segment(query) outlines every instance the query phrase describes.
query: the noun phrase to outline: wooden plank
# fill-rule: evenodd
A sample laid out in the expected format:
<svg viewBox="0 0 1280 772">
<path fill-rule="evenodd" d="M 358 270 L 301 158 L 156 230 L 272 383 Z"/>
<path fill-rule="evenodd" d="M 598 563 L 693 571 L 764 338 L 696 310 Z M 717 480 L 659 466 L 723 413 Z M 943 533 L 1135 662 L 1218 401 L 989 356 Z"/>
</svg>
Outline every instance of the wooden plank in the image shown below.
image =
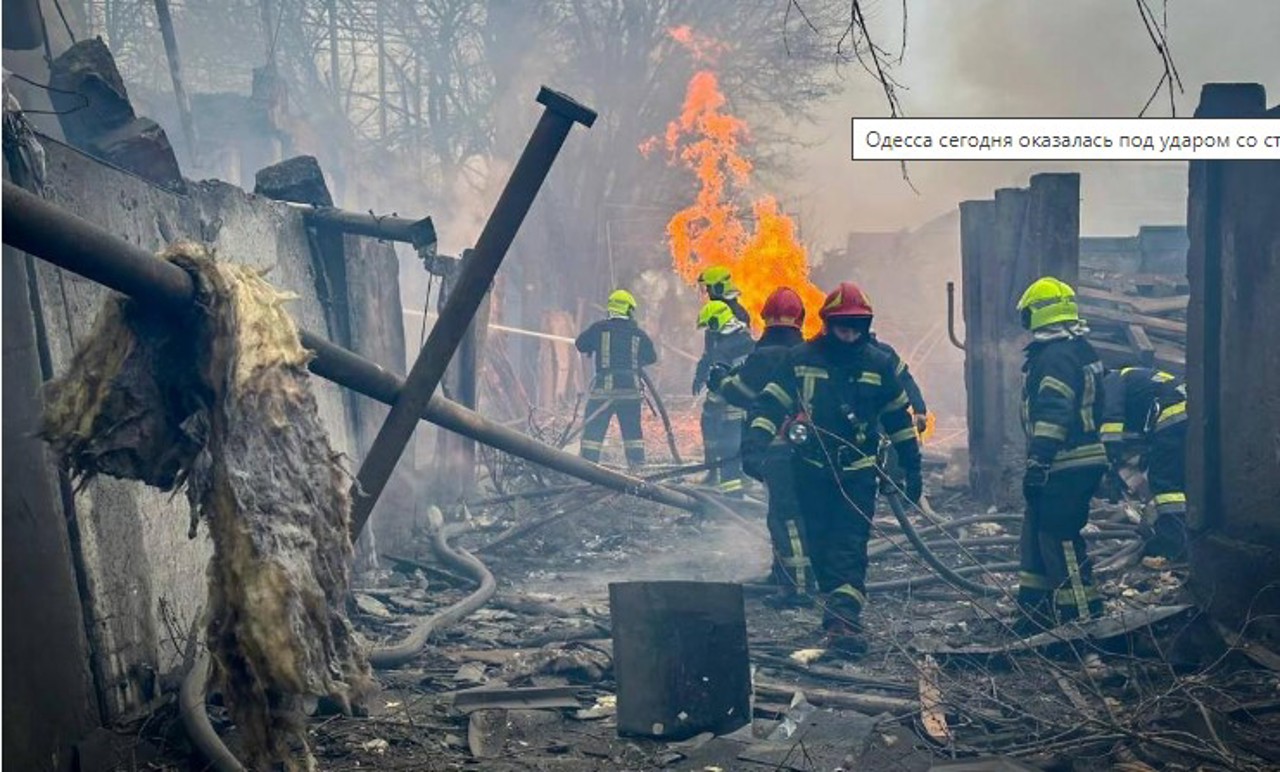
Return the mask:
<svg viewBox="0 0 1280 772">
<path fill-rule="evenodd" d="M 1154 363 L 1155 353 L 1155 348 L 1142 325 L 1138 324 L 1128 324 L 1126 330 L 1128 341 L 1138 354 L 1138 360 L 1145 366 L 1150 366 Z"/>
<path fill-rule="evenodd" d="M 1079 304 L 1081 315 L 1091 320 L 1098 319 L 1126 324 L 1142 324 L 1149 332 L 1153 331 L 1170 333 L 1185 337 L 1187 333 L 1187 323 L 1165 319 L 1154 316 L 1130 313 L 1083 302 Z"/>
<path fill-rule="evenodd" d="M 1159 315 L 1174 312 L 1182 312 L 1186 310 L 1189 299 L 1188 295 L 1181 295 L 1158 298 L 1152 298 L 1130 295 L 1092 286 L 1082 286 L 1077 288 L 1077 293 L 1080 297 L 1112 303 L 1130 308 L 1140 314 Z"/>
</svg>

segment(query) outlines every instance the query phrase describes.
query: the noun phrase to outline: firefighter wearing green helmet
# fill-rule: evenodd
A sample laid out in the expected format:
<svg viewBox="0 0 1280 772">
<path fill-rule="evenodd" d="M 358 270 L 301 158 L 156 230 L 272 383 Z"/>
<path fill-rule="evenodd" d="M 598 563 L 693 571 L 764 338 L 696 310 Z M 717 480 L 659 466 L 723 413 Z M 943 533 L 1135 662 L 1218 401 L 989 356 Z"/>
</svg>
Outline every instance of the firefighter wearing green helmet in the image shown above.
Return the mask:
<svg viewBox="0 0 1280 772">
<path fill-rule="evenodd" d="M 722 493 L 740 497 L 744 486 L 739 448 L 746 411 L 729 403 L 724 397 L 714 391 L 709 393 L 703 405 L 701 424 L 705 460 L 711 467 L 705 480 L 707 484 L 717 486 Z M 692 392 L 696 397 L 707 384 L 713 370 L 727 372 L 741 365 L 754 349 L 754 342 L 746 325 L 726 302 L 712 299 L 701 308 L 698 319 L 698 327 L 707 331 L 707 343 L 703 355 L 697 364 Z"/>
<path fill-rule="evenodd" d="M 630 292 L 618 288 L 610 294 L 607 301 L 607 318 L 594 323 L 575 340 L 578 351 L 594 356 L 595 372 L 586 406 L 580 452 L 583 458 L 598 464 L 602 455 L 604 439 L 614 415 L 618 417 L 627 462 L 630 467 L 642 466 L 646 460 L 641 419 L 641 391 L 640 368 L 653 364 L 658 360 L 653 342 L 635 321 L 636 300 Z"/>
<path fill-rule="evenodd" d="M 1032 341 L 1025 347 L 1023 421 L 1028 437 L 1028 453 L 1022 481 L 1026 508 L 1021 537 L 1019 604 L 1024 613 L 1019 628 L 1030 634 L 1066 621 L 1101 614 L 1101 603 L 1092 584 L 1092 567 L 1081 532 L 1088 520 L 1091 499 L 1109 465 L 1099 434 L 1103 421 L 1103 365 L 1087 338 L 1088 328 L 1079 317 L 1074 289 L 1054 277 L 1042 277 L 1028 287 L 1016 305 L 1023 327 L 1031 333 Z"/>
</svg>

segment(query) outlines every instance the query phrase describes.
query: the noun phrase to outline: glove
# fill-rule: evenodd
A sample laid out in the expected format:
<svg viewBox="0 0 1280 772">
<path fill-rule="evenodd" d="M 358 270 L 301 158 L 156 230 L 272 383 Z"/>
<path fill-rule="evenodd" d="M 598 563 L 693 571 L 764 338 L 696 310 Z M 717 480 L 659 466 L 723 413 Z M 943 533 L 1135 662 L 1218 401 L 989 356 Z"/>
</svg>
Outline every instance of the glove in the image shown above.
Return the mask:
<svg viewBox="0 0 1280 772">
<path fill-rule="evenodd" d="M 1049 465 L 1035 460 L 1029 460 L 1024 471 L 1023 484 L 1023 492 L 1025 500 L 1032 501 L 1038 498 L 1047 483 L 1049 475 Z"/>
<path fill-rule="evenodd" d="M 921 435 L 926 431 L 928 423 L 927 418 L 927 413 L 922 412 L 913 416 L 914 425 L 918 434 Z"/>
<path fill-rule="evenodd" d="M 723 381 L 728 375 L 730 371 L 729 367 L 723 363 L 715 363 L 710 367 L 708 375 L 708 388 L 714 392 L 718 392 Z"/>
<path fill-rule="evenodd" d="M 905 471 L 905 483 L 904 488 L 906 497 L 914 504 L 918 505 L 922 497 L 923 491 L 922 475 L 919 469 Z"/>
</svg>

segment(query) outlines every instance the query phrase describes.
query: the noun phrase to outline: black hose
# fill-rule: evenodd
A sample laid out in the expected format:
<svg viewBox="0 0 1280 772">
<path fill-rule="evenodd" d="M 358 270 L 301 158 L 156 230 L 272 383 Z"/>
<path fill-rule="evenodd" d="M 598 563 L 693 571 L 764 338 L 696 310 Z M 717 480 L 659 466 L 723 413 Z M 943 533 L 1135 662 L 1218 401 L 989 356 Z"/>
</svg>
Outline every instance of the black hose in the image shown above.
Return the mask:
<svg viewBox="0 0 1280 772">
<path fill-rule="evenodd" d="M 208 761 L 215 772 L 246 772 L 244 768 L 218 736 L 209 720 L 205 705 L 206 693 L 210 662 L 208 652 L 202 649 L 198 654 L 195 662 L 182 682 L 179 695 L 179 707 L 181 719 L 188 736 L 199 755 Z"/>
<path fill-rule="evenodd" d="M 894 514 L 911 544 L 929 566 L 935 570 L 948 583 L 960 589 L 986 597 L 1003 596 L 1007 594 L 1006 590 L 968 580 L 938 559 L 921 538 L 902 507 L 901 496 L 895 492 L 886 497 Z"/>
<path fill-rule="evenodd" d="M 935 572 L 896 579 L 867 583 L 866 588 L 869 592 L 875 593 L 906 589 L 914 589 L 918 587 L 934 584 L 943 581 L 943 577 Z M 964 575 L 986 572 L 995 573 L 1013 572 L 1019 570 L 1020 563 L 1016 561 L 998 563 L 965 566 L 954 570 L 955 574 Z"/>
<path fill-rule="evenodd" d="M 668 443 L 669 449 L 676 464 L 684 464 L 678 451 L 673 428 L 667 411 L 659 393 L 647 372 L 642 367 L 639 371 L 640 377 L 648 392 L 652 397 L 656 410 L 664 428 Z"/>
<path fill-rule="evenodd" d="M 444 562 L 478 580 L 481 586 L 462 600 L 423 620 L 401 642 L 388 646 L 374 648 L 369 654 L 369 663 L 376 669 L 388 669 L 400 666 L 411 660 L 421 652 L 431 634 L 438 629 L 449 626 L 477 610 L 496 593 L 496 580 L 484 564 L 464 549 L 450 545 L 447 540 L 471 530 L 471 523 L 452 523 L 435 530 L 432 542 L 434 551 Z"/>
</svg>

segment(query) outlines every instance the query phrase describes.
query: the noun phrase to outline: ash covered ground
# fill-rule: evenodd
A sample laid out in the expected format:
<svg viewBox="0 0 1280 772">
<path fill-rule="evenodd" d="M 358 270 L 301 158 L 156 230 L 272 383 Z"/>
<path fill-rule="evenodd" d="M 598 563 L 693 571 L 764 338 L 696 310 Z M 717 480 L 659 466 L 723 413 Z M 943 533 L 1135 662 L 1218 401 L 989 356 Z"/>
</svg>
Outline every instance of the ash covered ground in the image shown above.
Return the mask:
<svg viewBox="0 0 1280 772">
<path fill-rule="evenodd" d="M 475 529 L 456 540 L 494 571 L 499 592 L 483 609 L 439 633 L 409 666 L 377 672 L 381 688 L 362 717 L 313 715 L 308 730 L 320 770 L 484 769 L 489 770 L 798 770 L 883 769 L 926 770 L 962 762 L 987 764 L 965 769 L 1264 769 L 1280 760 L 1280 745 L 1272 738 L 1280 720 L 1280 680 L 1187 605 L 1180 568 L 1124 555 L 1132 522 L 1122 506 L 1098 504 L 1091 543 L 1097 554 L 1118 556 L 1098 582 L 1107 597 L 1108 618 L 1086 630 L 1071 629 L 1014 652 L 1001 619 L 1014 618 L 1010 597 L 979 599 L 938 582 L 874 594 L 864 616 L 873 649 L 857 662 L 821 655 L 818 609 L 774 609 L 765 603 L 769 554 L 764 535 L 764 507 L 750 499 L 734 505 L 739 517 L 695 515 L 576 485 L 555 495 L 477 505 L 445 513 L 448 519 L 471 518 Z M 618 737 L 607 583 L 642 578 L 743 582 L 755 692 L 752 724 L 730 736 L 701 735 L 680 743 Z M 358 576 L 351 602 L 352 618 L 370 644 L 386 644 L 405 636 L 415 621 L 465 597 L 475 586 L 433 559 L 426 536 L 397 553 L 383 554 L 381 569 Z M 935 454 L 927 480 L 938 520 L 986 515 L 992 520 L 928 538 L 944 562 L 963 567 L 972 555 L 990 566 L 1016 560 L 1016 518 L 977 511 L 961 492 L 944 487 L 949 476 Z M 879 539 L 902 539 L 886 506 L 877 515 L 870 578 L 872 584 L 929 574 L 916 553 Z M 500 700 L 494 707 L 460 704 L 469 689 L 541 689 L 530 708 Z M 160 715 L 142 735 L 161 747 L 172 715 Z M 176 741 L 156 763 L 180 769 L 181 742 Z M 234 749 L 236 732 L 213 707 L 214 722 Z M 1012 587 L 1017 576 L 1003 573 L 971 578 Z"/>
</svg>

